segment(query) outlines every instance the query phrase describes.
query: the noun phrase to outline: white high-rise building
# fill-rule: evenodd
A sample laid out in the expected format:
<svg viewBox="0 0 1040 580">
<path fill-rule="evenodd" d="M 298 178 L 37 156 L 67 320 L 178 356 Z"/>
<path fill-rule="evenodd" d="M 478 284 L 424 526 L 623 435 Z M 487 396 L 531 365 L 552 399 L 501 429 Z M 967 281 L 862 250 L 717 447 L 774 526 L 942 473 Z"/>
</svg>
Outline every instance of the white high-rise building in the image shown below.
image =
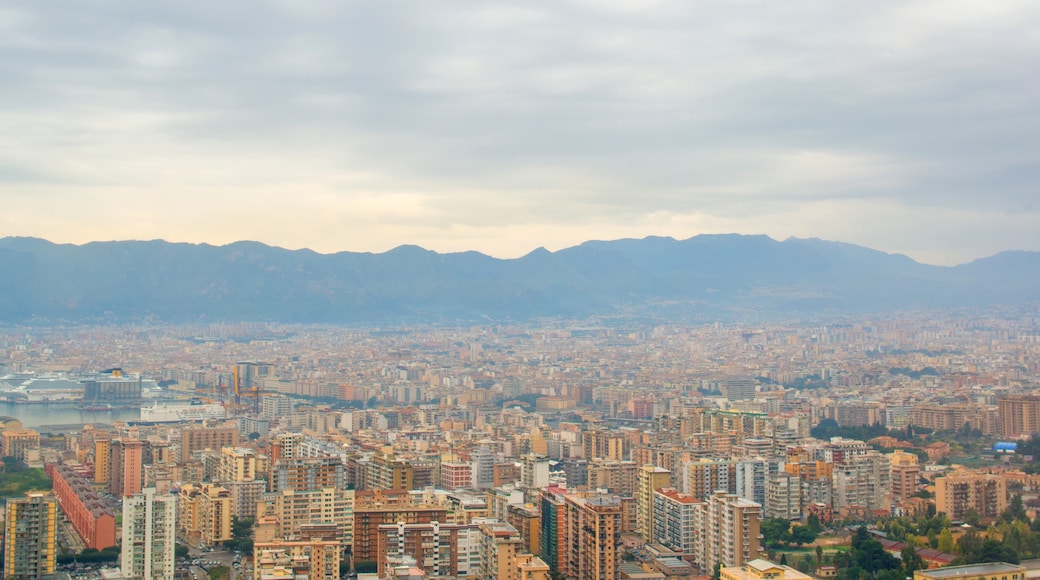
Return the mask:
<svg viewBox="0 0 1040 580">
<path fill-rule="evenodd" d="M 747 500 L 755 502 L 761 506 L 765 504 L 766 494 L 766 483 L 769 472 L 769 464 L 765 459 L 759 457 L 738 460 L 736 467 L 736 495 Z"/>
<path fill-rule="evenodd" d="M 790 520 L 796 520 L 801 518 L 800 491 L 800 481 L 798 476 L 783 471 L 769 476 L 767 480 L 764 510 L 764 518 L 771 518 L 776 517 Z"/>
<path fill-rule="evenodd" d="M 487 445 L 481 445 L 472 453 L 471 460 L 472 467 L 471 472 L 471 487 L 478 490 L 488 489 L 494 485 L 494 468 L 495 456 Z"/>
<path fill-rule="evenodd" d="M 870 511 L 876 511 L 885 509 L 887 495 L 891 490 L 891 465 L 889 457 L 872 450 L 862 455 L 854 456 L 844 463 L 835 465 L 832 476 L 833 498 L 832 502 L 834 510 L 856 507 Z"/>
<path fill-rule="evenodd" d="M 144 580 L 172 580 L 174 576 L 175 556 L 174 557 L 176 522 L 176 497 L 168 494 L 158 494 L 154 488 L 147 488 L 140 492 L 123 500 L 121 566 L 122 574 L 128 578 Z"/>
<path fill-rule="evenodd" d="M 294 402 L 291 398 L 280 396 L 269 396 L 261 398 L 260 415 L 261 419 L 277 420 L 283 416 L 291 414 L 294 410 Z"/>
<path fill-rule="evenodd" d="M 521 487 L 529 489 L 540 489 L 549 485 L 549 461 L 548 457 L 533 454 L 521 455 L 521 464 L 522 468 L 521 477 Z"/>
</svg>

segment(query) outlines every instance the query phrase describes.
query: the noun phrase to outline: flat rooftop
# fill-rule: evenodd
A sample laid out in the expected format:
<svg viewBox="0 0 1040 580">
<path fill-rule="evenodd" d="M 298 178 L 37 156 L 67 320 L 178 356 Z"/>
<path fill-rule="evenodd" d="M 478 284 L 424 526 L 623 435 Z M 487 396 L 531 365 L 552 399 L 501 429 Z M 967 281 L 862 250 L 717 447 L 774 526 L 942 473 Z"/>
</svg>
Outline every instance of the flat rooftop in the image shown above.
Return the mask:
<svg viewBox="0 0 1040 580">
<path fill-rule="evenodd" d="M 999 562 L 993 563 L 985 563 L 946 567 L 934 569 L 917 571 L 916 574 L 931 578 L 943 579 L 970 576 L 976 576 L 1017 572 L 1024 572 L 1025 568 L 1022 566 Z"/>
</svg>

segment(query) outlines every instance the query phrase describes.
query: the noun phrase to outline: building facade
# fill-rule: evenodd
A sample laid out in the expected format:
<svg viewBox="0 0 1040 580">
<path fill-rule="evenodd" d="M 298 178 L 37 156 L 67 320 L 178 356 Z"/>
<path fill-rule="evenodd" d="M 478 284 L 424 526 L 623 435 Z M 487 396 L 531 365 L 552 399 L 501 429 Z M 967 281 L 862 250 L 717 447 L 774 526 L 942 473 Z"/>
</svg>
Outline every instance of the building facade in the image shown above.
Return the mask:
<svg viewBox="0 0 1040 580">
<path fill-rule="evenodd" d="M 182 486 L 178 499 L 178 535 L 191 545 L 213 546 L 218 543 L 232 539 L 231 531 L 232 499 L 230 491 L 216 484 L 187 485 Z"/>
<path fill-rule="evenodd" d="M 4 578 L 11 580 L 36 580 L 55 571 L 56 546 L 57 500 L 47 493 L 30 493 L 26 497 L 6 500 L 4 539 Z"/>
<path fill-rule="evenodd" d="M 654 537 L 657 542 L 681 554 L 693 554 L 695 550 L 697 513 L 700 500 L 691 495 L 682 493 L 673 488 L 662 488 L 655 491 L 653 508 L 654 512 L 653 526 L 655 526 Z"/>
<path fill-rule="evenodd" d="M 724 566 L 742 566 L 747 562 L 758 558 L 760 553 L 760 527 L 762 516 L 762 505 L 719 490 L 698 506 L 697 521 L 697 535 L 695 545 L 695 560 L 702 574 L 711 574 L 718 563 Z"/>
<path fill-rule="evenodd" d="M 645 465 L 640 468 L 639 473 L 637 503 L 637 523 L 638 531 L 649 544 L 656 541 L 654 534 L 654 494 L 657 489 L 671 487 L 671 472 L 666 469 L 652 465 Z"/>
<path fill-rule="evenodd" d="M 166 494 L 158 494 L 154 488 L 146 488 L 141 492 L 123 500 L 122 543 L 120 557 L 120 566 L 123 573 L 127 578 L 146 580 L 170 580 L 174 578 L 177 509 L 175 496 Z"/>
<path fill-rule="evenodd" d="M 561 549 L 566 559 L 566 575 L 579 580 L 597 580 L 617 578 L 619 559 L 618 549 L 622 525 L 622 510 L 621 499 L 616 496 L 594 494 L 586 498 L 575 495 L 565 495 L 567 513 L 566 540 Z"/>
<path fill-rule="evenodd" d="M 53 483 L 52 491 L 61 509 L 80 537 L 86 547 L 101 550 L 116 545 L 116 522 L 115 515 L 93 487 L 87 477 L 79 473 L 67 465 L 54 465 L 48 467 Z"/>
<path fill-rule="evenodd" d="M 935 493 L 936 511 L 947 514 L 952 520 L 959 520 L 963 518 L 968 509 L 974 509 L 982 519 L 994 519 L 1007 507 L 1007 492 L 1004 478 L 997 475 L 976 473 L 966 471 L 935 478 Z"/>
<path fill-rule="evenodd" d="M 1040 396 L 1034 395 L 1002 395 L 997 398 L 997 404 L 999 419 L 999 431 L 1001 438 L 1016 439 L 1027 437 L 1034 433 L 1040 433 Z"/>
</svg>

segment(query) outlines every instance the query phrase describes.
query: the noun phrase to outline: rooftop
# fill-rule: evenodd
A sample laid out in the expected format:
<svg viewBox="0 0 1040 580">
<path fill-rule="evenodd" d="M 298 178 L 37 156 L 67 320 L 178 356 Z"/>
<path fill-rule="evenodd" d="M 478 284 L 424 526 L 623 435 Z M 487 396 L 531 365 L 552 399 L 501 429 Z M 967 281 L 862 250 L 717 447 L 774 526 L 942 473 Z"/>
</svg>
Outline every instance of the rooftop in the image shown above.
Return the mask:
<svg viewBox="0 0 1040 580">
<path fill-rule="evenodd" d="M 917 574 L 930 578 L 952 578 L 1016 572 L 1024 572 L 1025 568 L 1021 566 L 999 562 L 993 563 L 984 563 L 959 566 L 954 566 L 929 570 L 918 571 Z"/>
</svg>

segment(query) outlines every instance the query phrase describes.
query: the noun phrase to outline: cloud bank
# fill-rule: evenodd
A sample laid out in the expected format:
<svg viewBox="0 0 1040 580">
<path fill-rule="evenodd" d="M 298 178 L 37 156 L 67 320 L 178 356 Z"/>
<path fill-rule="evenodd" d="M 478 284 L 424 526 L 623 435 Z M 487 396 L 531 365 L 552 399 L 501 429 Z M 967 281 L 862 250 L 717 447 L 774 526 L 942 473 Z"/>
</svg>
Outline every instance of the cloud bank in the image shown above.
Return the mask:
<svg viewBox="0 0 1040 580">
<path fill-rule="evenodd" d="M 1032 72 L 1040 69 L 1040 4 L 1024 1 L 984 2 L 913 0 L 866 3 L 809 1 L 307 2 L 190 0 L 169 5 L 111 2 L 8 2 L 0 11 L 0 233 L 74 242 L 130 238 L 220 243 L 249 238 L 292 248 L 381 251 L 409 242 L 440 251 L 476 250 L 507 258 L 541 246 L 556 249 L 590 239 L 733 232 L 835 239 L 903 253 L 928 263 L 957 263 L 1006 249 L 1040 249 L 1040 86 Z"/>
</svg>

